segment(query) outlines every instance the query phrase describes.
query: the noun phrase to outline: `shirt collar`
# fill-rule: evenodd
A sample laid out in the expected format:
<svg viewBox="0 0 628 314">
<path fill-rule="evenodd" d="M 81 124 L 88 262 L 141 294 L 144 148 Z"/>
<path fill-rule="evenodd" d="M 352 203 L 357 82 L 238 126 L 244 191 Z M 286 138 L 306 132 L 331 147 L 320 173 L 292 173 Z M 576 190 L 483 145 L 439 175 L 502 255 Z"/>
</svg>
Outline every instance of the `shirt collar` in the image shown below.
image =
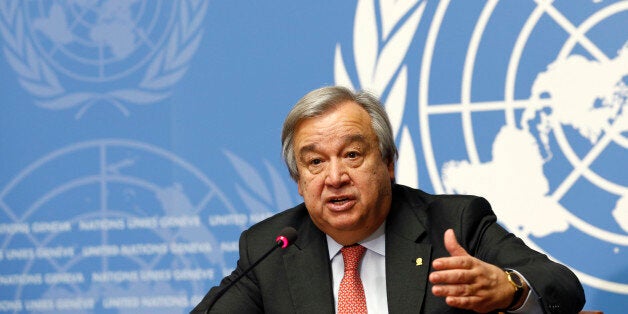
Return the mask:
<svg viewBox="0 0 628 314">
<path fill-rule="evenodd" d="M 386 223 L 384 221 L 377 230 L 368 237 L 358 243 L 363 246 L 369 250 L 374 252 L 380 255 L 385 257 L 385 227 Z M 328 235 L 326 235 L 327 241 L 328 249 L 330 260 L 334 258 L 340 251 L 343 246 L 335 241 L 335 240 Z"/>
</svg>

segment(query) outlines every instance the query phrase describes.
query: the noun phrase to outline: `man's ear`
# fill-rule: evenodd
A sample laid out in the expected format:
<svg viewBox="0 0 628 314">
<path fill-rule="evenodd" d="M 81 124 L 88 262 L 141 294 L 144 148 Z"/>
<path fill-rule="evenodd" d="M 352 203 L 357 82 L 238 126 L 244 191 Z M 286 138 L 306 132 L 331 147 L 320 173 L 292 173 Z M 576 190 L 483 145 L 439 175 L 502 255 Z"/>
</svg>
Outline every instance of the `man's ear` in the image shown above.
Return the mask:
<svg viewBox="0 0 628 314">
<path fill-rule="evenodd" d="M 387 166 L 389 174 L 390 179 L 394 182 L 395 178 L 395 170 L 394 163 L 393 161 L 389 161 Z"/>
<path fill-rule="evenodd" d="M 298 191 L 299 195 L 303 196 L 303 191 L 301 182 L 299 178 L 297 178 L 296 181 L 298 189 Z"/>
</svg>

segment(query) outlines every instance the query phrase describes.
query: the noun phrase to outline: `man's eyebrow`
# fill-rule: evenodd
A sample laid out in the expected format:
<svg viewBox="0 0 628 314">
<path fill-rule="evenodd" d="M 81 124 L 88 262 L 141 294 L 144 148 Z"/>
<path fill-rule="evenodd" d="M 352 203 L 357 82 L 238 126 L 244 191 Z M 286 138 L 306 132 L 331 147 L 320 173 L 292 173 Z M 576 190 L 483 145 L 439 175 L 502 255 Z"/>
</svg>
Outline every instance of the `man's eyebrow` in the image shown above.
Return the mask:
<svg viewBox="0 0 628 314">
<path fill-rule="evenodd" d="M 312 144 L 306 145 L 300 148 L 299 151 L 299 156 L 303 156 L 304 153 L 312 152 L 316 150 L 317 145 L 314 143 Z"/>
<path fill-rule="evenodd" d="M 358 142 L 367 143 L 366 137 L 362 134 L 350 134 L 352 135 L 345 136 L 344 141 L 345 143 L 349 143 Z"/>
<path fill-rule="evenodd" d="M 352 143 L 358 142 L 360 143 L 367 144 L 368 142 L 366 138 L 363 134 L 351 134 L 343 137 L 343 141 L 345 145 Z M 310 152 L 315 152 L 317 149 L 318 145 L 317 143 L 313 143 L 304 146 L 299 149 L 299 156 L 303 156 L 303 154 Z"/>
</svg>

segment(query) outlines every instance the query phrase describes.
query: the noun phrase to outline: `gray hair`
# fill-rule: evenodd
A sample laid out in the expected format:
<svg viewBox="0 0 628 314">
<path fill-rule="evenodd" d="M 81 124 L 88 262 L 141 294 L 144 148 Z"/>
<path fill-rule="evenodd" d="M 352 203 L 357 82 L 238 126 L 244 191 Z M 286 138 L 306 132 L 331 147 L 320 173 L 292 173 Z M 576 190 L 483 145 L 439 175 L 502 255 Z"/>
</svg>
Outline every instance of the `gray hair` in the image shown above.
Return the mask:
<svg viewBox="0 0 628 314">
<path fill-rule="evenodd" d="M 371 119 L 371 126 L 377 136 L 379 144 L 379 150 L 383 160 L 395 163 L 398 154 L 394 140 L 391 126 L 386 112 L 377 97 L 366 91 L 354 92 L 347 88 L 339 86 L 328 86 L 311 91 L 298 101 L 289 113 L 284 121 L 281 140 L 282 140 L 282 156 L 288 168 L 291 177 L 297 182 L 299 176 L 295 154 L 293 141 L 295 129 L 302 120 L 319 116 L 332 109 L 339 104 L 348 101 L 354 102 L 361 106 L 369 115 Z"/>
</svg>

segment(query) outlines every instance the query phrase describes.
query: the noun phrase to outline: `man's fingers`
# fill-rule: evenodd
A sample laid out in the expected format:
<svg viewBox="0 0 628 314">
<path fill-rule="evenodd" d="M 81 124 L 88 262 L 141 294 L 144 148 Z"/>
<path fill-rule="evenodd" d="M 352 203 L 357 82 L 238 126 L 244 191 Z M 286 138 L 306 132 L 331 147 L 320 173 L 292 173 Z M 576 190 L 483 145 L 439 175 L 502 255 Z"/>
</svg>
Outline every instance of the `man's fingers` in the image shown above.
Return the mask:
<svg viewBox="0 0 628 314">
<path fill-rule="evenodd" d="M 445 230 L 444 239 L 444 243 L 447 250 L 450 253 L 451 257 L 439 258 L 433 261 L 432 265 L 435 270 L 454 269 L 470 269 L 473 265 L 473 259 L 466 251 L 458 242 L 452 229 Z"/>
<path fill-rule="evenodd" d="M 452 256 L 467 256 L 469 255 L 465 249 L 459 244 L 457 240 L 454 231 L 451 229 L 449 229 L 445 231 L 444 238 L 444 243 L 447 250 L 450 254 Z"/>
<path fill-rule="evenodd" d="M 461 284 L 463 285 L 438 285 L 432 287 L 432 293 L 436 296 L 445 298 L 447 304 L 453 307 L 472 310 L 476 312 L 484 313 L 492 311 L 496 308 L 494 304 L 492 304 L 491 297 L 491 293 L 486 291 L 480 291 L 483 289 L 475 285 Z"/>
<path fill-rule="evenodd" d="M 449 257 L 439 258 L 433 261 L 433 266 L 434 270 L 448 270 L 453 269 L 466 270 L 471 269 L 474 265 L 474 259 L 469 256 L 457 256 L 455 257 Z"/>
<path fill-rule="evenodd" d="M 432 287 L 432 291 L 434 295 L 443 297 L 452 296 L 475 296 L 476 290 L 473 285 L 460 284 L 458 285 L 453 284 L 449 285 L 437 285 Z"/>
<path fill-rule="evenodd" d="M 455 270 L 447 270 L 445 271 L 440 271 L 432 272 L 429 276 L 429 281 L 434 284 L 465 284 L 474 282 L 474 277 L 471 273 L 467 271 Z"/>
<path fill-rule="evenodd" d="M 450 296 L 446 297 L 446 303 L 450 306 L 458 308 L 466 309 L 470 309 L 471 310 L 475 309 L 478 303 L 482 303 L 480 299 L 475 297 L 455 297 Z"/>
</svg>

